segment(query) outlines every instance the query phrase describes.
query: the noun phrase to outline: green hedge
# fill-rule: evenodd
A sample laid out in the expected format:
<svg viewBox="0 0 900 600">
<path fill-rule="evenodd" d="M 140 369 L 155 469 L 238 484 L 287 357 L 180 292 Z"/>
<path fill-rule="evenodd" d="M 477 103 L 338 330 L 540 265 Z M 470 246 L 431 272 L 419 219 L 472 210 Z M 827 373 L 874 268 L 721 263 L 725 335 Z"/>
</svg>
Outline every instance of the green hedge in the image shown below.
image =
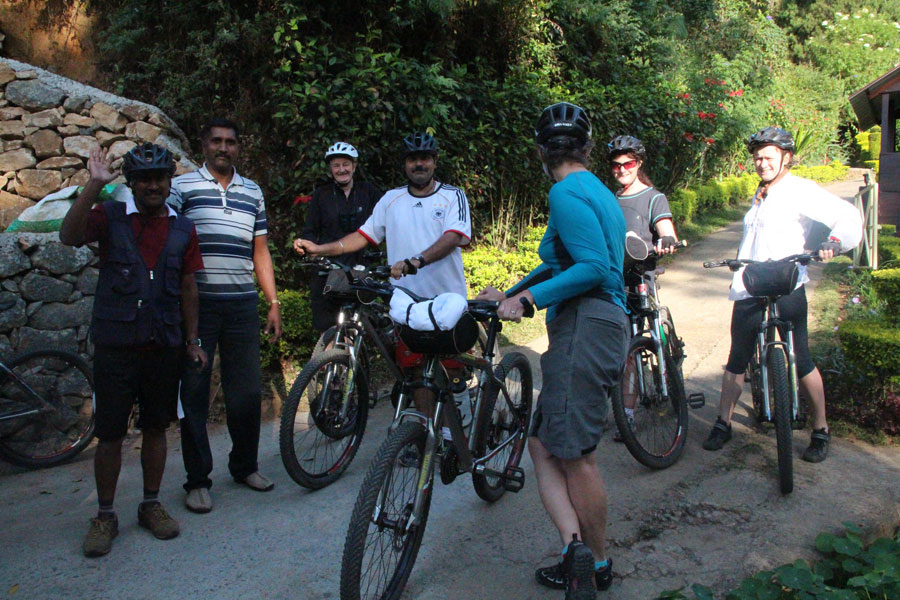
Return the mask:
<svg viewBox="0 0 900 600">
<path fill-rule="evenodd" d="M 262 333 L 261 352 L 261 360 L 264 368 L 280 368 L 284 359 L 303 363 L 309 358 L 318 335 L 312 326 L 312 317 L 306 289 L 301 291 L 293 290 L 282 290 L 277 293 L 281 304 L 281 310 L 283 334 L 279 341 L 275 344 L 269 343 L 266 336 Z M 260 294 L 259 309 L 261 324 L 261 331 L 265 329 L 269 306 L 261 292 Z"/>
<path fill-rule="evenodd" d="M 900 268 L 893 268 L 874 271 L 872 274 L 872 282 L 877 298 L 886 303 L 886 310 L 889 315 L 897 315 L 900 311 Z"/>
<path fill-rule="evenodd" d="M 509 251 L 483 244 L 463 254 L 463 261 L 469 296 L 472 297 L 488 285 L 504 290 L 510 287 L 541 263 L 537 253 L 537 248 L 545 231 L 544 227 L 533 227 L 528 229 L 524 239 L 520 242 L 517 248 Z"/>
<path fill-rule="evenodd" d="M 838 337 L 845 357 L 873 378 L 888 379 L 896 376 L 900 359 L 900 330 L 885 321 L 875 318 L 847 320 L 841 323 L 838 329 Z"/>
<path fill-rule="evenodd" d="M 827 183 L 840 180 L 846 178 L 850 168 L 836 160 L 826 165 L 809 166 L 799 165 L 792 168 L 791 172 L 795 175 L 821 183 Z"/>
<path fill-rule="evenodd" d="M 883 265 L 891 261 L 900 261 L 900 237 L 895 236 L 897 226 L 882 224 L 879 232 L 878 241 L 878 250 L 879 264 Z"/>
</svg>

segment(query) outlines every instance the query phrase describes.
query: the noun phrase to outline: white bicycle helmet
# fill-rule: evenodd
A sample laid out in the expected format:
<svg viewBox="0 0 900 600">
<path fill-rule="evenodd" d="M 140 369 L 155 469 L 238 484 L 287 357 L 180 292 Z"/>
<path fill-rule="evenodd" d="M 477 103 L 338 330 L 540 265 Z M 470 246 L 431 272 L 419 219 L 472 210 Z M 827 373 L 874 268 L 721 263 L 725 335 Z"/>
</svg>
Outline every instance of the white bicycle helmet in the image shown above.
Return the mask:
<svg viewBox="0 0 900 600">
<path fill-rule="evenodd" d="M 336 156 L 346 156 L 354 160 L 358 159 L 358 153 L 355 147 L 345 142 L 337 142 L 328 148 L 324 158 L 326 164 L 330 158 Z"/>
</svg>

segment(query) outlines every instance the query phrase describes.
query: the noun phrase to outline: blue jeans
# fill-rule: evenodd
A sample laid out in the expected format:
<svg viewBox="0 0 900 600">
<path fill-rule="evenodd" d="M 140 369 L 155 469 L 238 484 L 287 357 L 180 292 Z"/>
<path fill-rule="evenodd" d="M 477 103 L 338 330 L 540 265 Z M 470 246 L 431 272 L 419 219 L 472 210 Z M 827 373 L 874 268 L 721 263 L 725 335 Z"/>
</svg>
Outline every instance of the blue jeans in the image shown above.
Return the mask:
<svg viewBox="0 0 900 600">
<path fill-rule="evenodd" d="M 220 353 L 221 379 L 225 397 L 227 425 L 233 446 L 229 456 L 229 470 L 234 480 L 241 481 L 258 470 L 257 458 L 260 432 L 261 410 L 260 325 L 256 298 L 247 300 L 210 301 L 201 299 L 199 309 L 199 335 L 210 360 L 206 368 L 199 371 L 186 367 L 181 379 L 181 397 L 184 417 L 181 421 L 182 454 L 187 474 L 186 490 L 212 486 L 209 476 L 212 471 L 213 463 L 207 430 L 209 408 L 210 378 L 213 358 L 217 345 Z"/>
</svg>

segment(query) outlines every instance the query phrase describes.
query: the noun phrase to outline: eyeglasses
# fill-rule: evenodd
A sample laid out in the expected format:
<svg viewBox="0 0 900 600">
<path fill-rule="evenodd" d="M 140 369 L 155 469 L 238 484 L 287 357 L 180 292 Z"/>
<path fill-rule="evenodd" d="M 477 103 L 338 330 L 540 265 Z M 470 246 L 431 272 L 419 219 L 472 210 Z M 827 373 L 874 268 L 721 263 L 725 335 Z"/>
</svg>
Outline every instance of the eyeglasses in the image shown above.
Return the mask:
<svg viewBox="0 0 900 600">
<path fill-rule="evenodd" d="M 624 162 L 610 161 L 610 166 L 613 171 L 620 170 L 630 170 L 637 165 L 638 161 L 634 159 Z"/>
</svg>

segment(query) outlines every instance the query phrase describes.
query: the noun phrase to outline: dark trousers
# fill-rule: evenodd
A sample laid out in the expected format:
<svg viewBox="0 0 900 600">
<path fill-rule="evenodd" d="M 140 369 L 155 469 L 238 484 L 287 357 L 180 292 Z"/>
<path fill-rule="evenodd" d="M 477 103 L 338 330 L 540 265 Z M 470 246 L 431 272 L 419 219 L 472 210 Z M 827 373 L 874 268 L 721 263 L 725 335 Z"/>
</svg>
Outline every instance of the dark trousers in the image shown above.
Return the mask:
<svg viewBox="0 0 900 600">
<path fill-rule="evenodd" d="M 257 460 L 261 415 L 260 330 L 257 300 L 210 301 L 201 299 L 199 310 L 199 335 L 210 360 L 206 368 L 200 371 L 186 368 L 181 380 L 181 397 L 184 417 L 181 421 L 182 449 L 187 478 L 184 488 L 188 490 L 213 485 L 209 475 L 212 471 L 213 463 L 207 431 L 207 421 L 209 410 L 210 378 L 214 352 L 219 347 L 221 378 L 225 399 L 227 426 L 233 445 L 229 457 L 229 471 L 238 482 L 258 470 Z"/>
</svg>

